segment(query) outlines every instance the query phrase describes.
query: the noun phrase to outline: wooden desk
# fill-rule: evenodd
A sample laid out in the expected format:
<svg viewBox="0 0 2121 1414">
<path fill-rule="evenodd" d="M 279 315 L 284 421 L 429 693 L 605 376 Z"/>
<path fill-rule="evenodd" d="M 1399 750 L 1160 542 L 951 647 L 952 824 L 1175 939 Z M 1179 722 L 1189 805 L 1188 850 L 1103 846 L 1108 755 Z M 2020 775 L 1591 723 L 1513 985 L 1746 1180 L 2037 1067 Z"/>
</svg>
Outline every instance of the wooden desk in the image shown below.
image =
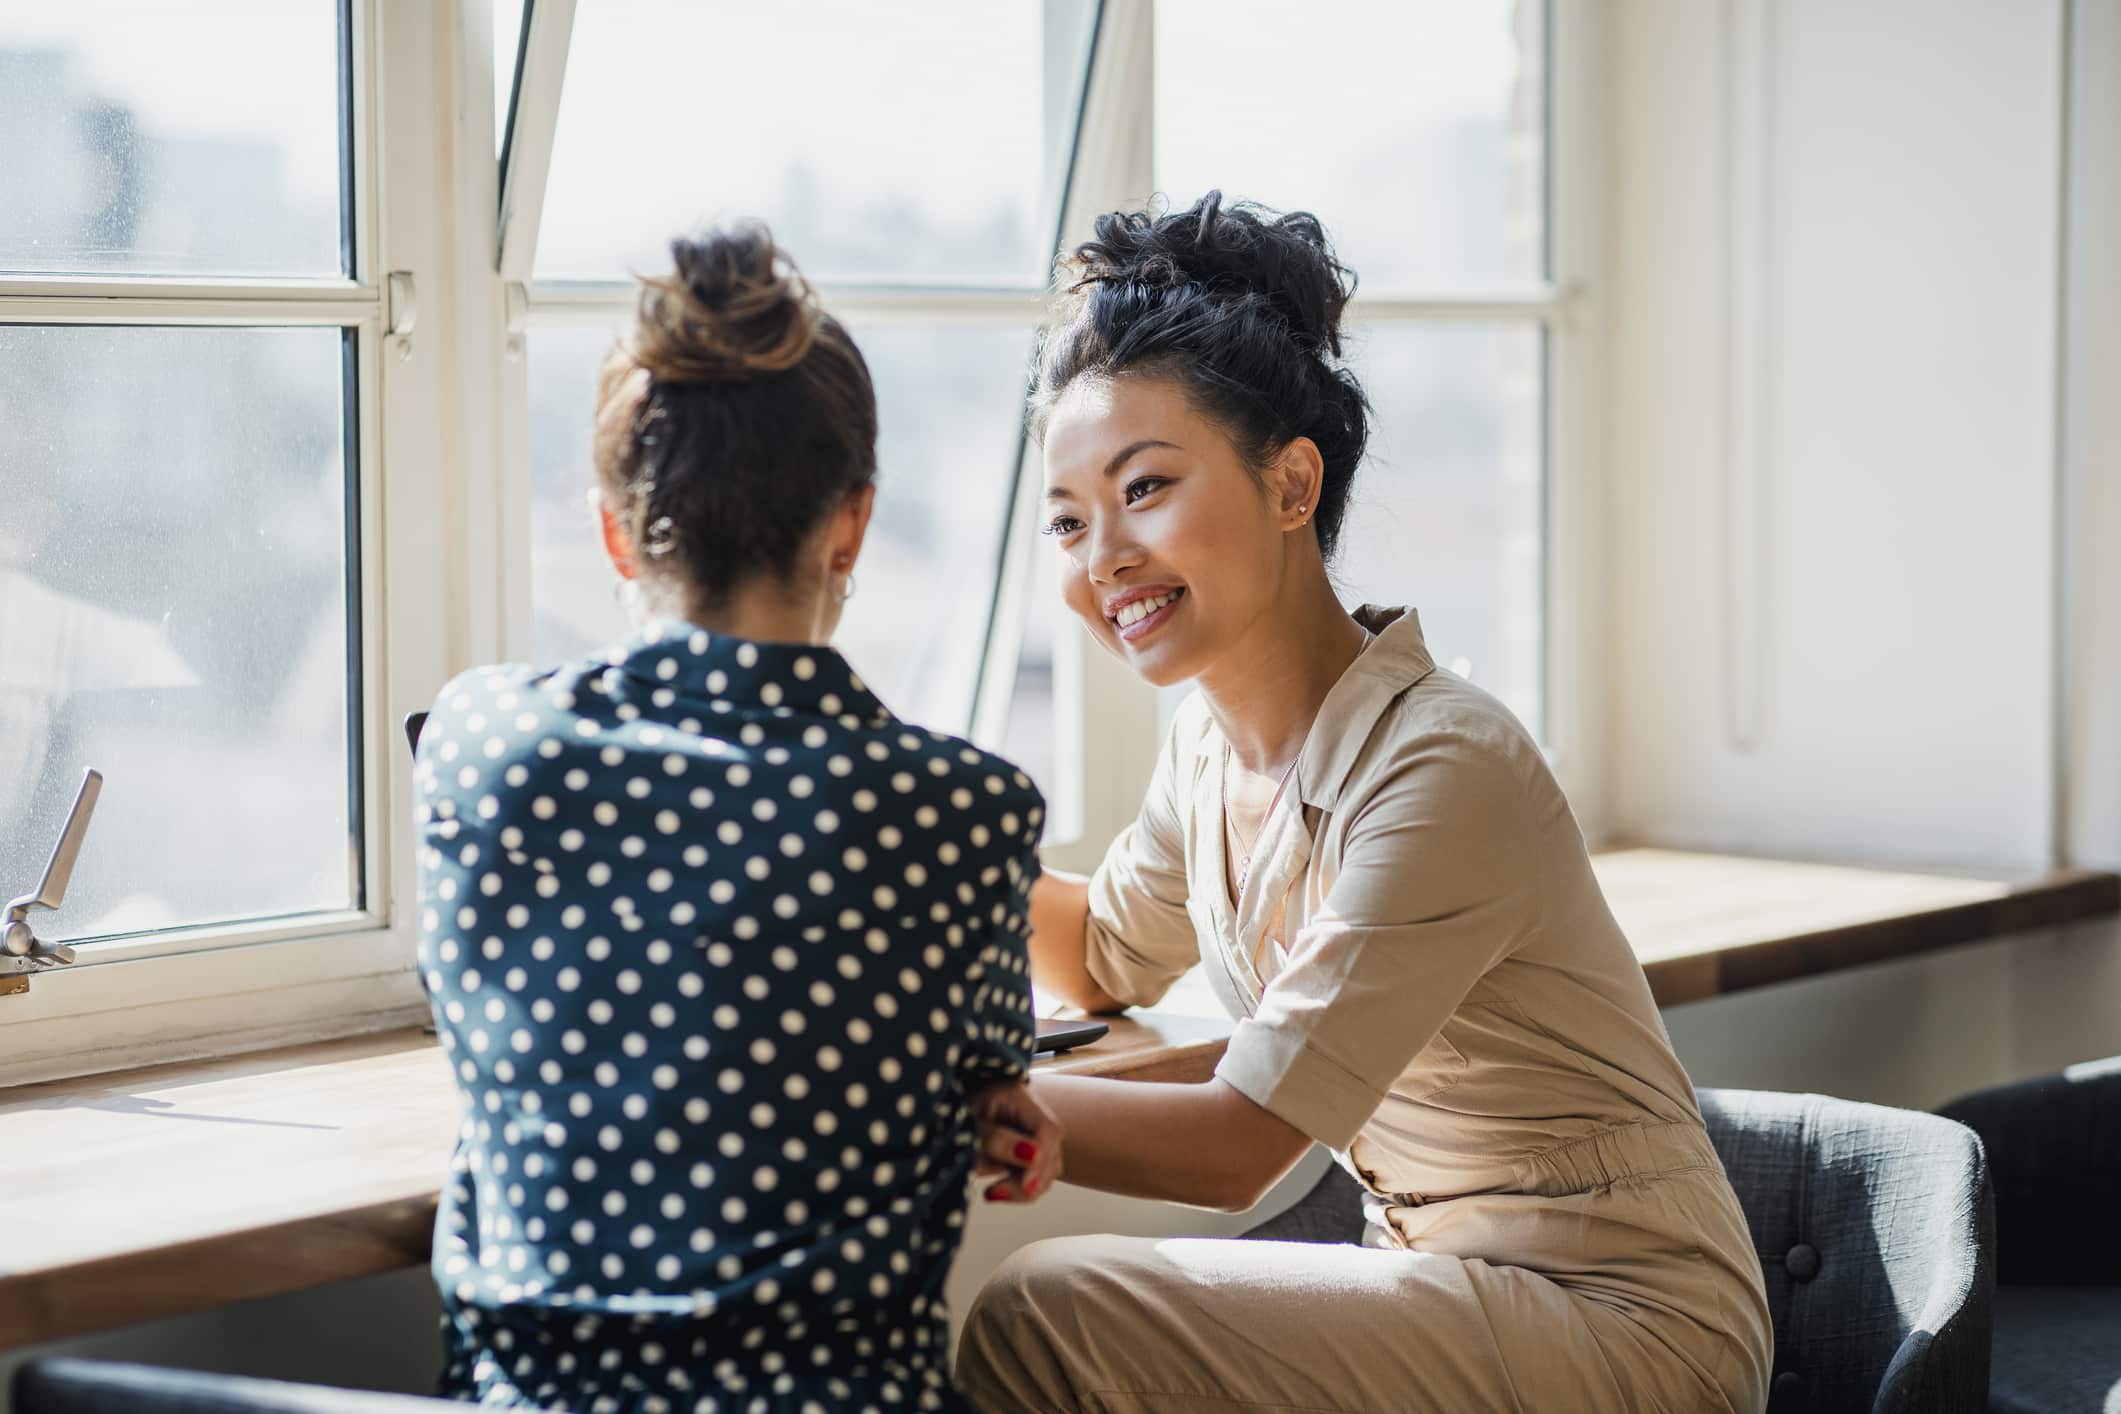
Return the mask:
<svg viewBox="0 0 2121 1414">
<path fill-rule="evenodd" d="M 0 1190 L 9 1200 L 0 1224 L 0 1350 L 422 1264 L 427 1260 L 438 1187 L 458 1122 L 455 1092 L 439 1051 L 422 1032 L 404 1032 L 0 1091 Z M 2121 878 L 2077 871 L 2016 881 L 1859 870 L 1655 851 L 1624 851 L 1599 858 L 1601 880 L 1665 1005 L 2121 910 Z M 1182 1014 L 1176 1009 L 1114 1019 L 1112 1035 L 1038 1070 L 1194 1082 L 1211 1074 L 1231 1027 L 1223 1017 Z"/>
<path fill-rule="evenodd" d="M 459 1108 L 450 1073 L 431 1036 L 410 1030 L 315 1045 L 0 1091 L 0 1189 L 8 1199 L 0 1225 L 0 1349 L 32 1344 L 426 1263 L 440 1182 L 455 1140 Z M 1179 1017 L 1112 1018 L 1112 1034 L 1089 1046 L 1036 1063 L 1038 1071 L 1154 1079 L 1205 1079 L 1220 1054 L 1229 1023 Z"/>
<path fill-rule="evenodd" d="M 2109 872 L 2073 870 L 1975 875 L 1874 869 L 1650 849 L 1603 852 L 1593 860 L 1608 901 L 1644 966 L 1658 1003 L 1667 1006 L 1936 950 L 2121 913 L 2121 877 Z"/>
</svg>

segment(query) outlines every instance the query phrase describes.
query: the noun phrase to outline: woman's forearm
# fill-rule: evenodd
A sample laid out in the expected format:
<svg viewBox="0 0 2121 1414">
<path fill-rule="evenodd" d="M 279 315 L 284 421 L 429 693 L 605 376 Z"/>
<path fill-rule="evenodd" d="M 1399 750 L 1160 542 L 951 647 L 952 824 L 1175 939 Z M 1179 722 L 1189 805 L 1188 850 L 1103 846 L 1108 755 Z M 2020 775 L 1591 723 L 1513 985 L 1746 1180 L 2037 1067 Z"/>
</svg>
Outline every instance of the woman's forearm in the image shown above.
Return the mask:
<svg viewBox="0 0 2121 1414">
<path fill-rule="evenodd" d="M 1120 1011 L 1125 1004 L 1110 996 L 1091 975 L 1087 968 L 1088 880 L 1084 877 L 1048 869 L 1034 882 L 1031 892 L 1031 935 L 1029 946 L 1033 985 L 1041 994 L 1060 998 L 1088 1012 Z"/>
<path fill-rule="evenodd" d="M 1312 1140 L 1219 1079 L 1197 1084 L 1147 1082 L 1061 1075 L 1037 1075 L 1032 1091 L 1058 1122 L 1064 1136 L 1063 1181 L 1106 1192 L 1232 1212 L 1242 1211 L 1256 1204 L 1310 1147 Z"/>
</svg>

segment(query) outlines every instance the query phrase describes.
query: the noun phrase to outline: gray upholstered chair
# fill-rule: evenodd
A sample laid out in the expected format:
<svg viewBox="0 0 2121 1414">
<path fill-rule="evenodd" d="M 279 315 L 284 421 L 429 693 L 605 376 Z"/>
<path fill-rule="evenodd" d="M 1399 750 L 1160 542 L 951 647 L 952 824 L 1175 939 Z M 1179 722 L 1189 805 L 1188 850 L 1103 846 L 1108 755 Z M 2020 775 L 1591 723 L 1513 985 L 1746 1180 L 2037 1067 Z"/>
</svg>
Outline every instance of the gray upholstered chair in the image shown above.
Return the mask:
<svg viewBox="0 0 2121 1414">
<path fill-rule="evenodd" d="M 1995 1180 L 1998 1267 L 1989 1409 L 2000 1414 L 2114 1414 L 2121 1409 L 2121 1056 L 1965 1096 L 1940 1111 L 1981 1135 Z"/>
<path fill-rule="evenodd" d="M 1987 1391 L 1994 1245 L 1992 1201 L 1981 1143 L 1966 1128 L 1934 1116 L 1806 1095 L 1706 1090 L 1699 1096 L 1711 1138 L 1733 1182 L 1762 1262 L 1776 1336 L 1771 1414 L 1799 1411 L 1870 1411 L 1876 1414 L 1980 1414 Z M 1245 1235 L 1268 1240 L 1353 1241 L 1361 1230 L 1359 1191 L 1336 1167 L 1293 1207 Z"/>
<path fill-rule="evenodd" d="M 1982 1145 L 1969 1129 L 1935 1116 L 1809 1095 L 1705 1090 L 1699 1096 L 1709 1133 L 1737 1192 L 1761 1258 L 1776 1339 L 1770 1411 L 1870 1411 L 1876 1414 L 1976 1414 L 1986 1406 L 1994 1271 L 1993 1201 Z"/>
<path fill-rule="evenodd" d="M 465 1410 L 461 1404 L 406 1395 L 368 1393 L 274 1381 L 71 1358 L 54 1358 L 35 1362 L 17 1370 L 12 1387 L 12 1414 L 446 1414 Z"/>
</svg>

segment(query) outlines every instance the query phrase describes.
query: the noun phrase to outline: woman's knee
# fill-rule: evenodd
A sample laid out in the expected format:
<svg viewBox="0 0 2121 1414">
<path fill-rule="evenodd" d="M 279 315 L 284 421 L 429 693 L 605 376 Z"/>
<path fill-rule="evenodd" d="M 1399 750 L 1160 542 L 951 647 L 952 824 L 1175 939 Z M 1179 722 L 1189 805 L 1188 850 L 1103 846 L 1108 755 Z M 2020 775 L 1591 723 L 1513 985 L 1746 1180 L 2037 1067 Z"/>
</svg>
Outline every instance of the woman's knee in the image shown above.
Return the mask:
<svg viewBox="0 0 2121 1414">
<path fill-rule="evenodd" d="M 1040 1240 L 1017 1250 L 988 1277 L 976 1297 L 965 1321 L 963 1341 L 968 1351 L 977 1343 L 984 1349 L 1007 1347 L 1010 1334 L 1025 1327 L 1049 1323 L 1057 1305 L 1067 1300 L 1067 1272 L 1082 1265 L 1078 1253 L 1085 1239 L 1065 1237 Z"/>
<path fill-rule="evenodd" d="M 1068 1407 L 1081 1359 L 1080 1337 L 1096 1325 L 1081 1308 L 1086 1290 L 1085 1278 L 1100 1270 L 1110 1240 L 1091 1236 L 1044 1239 L 1017 1250 L 984 1283 L 965 1318 L 957 1359 L 957 1378 L 981 1410 L 1056 1410 Z"/>
</svg>

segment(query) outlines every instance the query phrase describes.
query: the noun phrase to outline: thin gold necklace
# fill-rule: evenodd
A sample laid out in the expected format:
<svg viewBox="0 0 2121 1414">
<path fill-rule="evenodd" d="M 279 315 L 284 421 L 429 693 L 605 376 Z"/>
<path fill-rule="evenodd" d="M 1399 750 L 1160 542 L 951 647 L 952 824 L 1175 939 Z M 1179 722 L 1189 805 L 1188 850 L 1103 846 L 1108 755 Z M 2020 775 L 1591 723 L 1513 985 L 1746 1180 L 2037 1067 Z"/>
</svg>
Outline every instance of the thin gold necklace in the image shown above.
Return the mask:
<svg viewBox="0 0 2121 1414">
<path fill-rule="evenodd" d="M 1248 877 L 1253 851 L 1301 757 L 1300 748 L 1280 777 L 1268 804 L 1262 814 L 1260 824 L 1252 840 L 1246 843 L 1238 834 L 1234 817 L 1226 813 L 1233 836 L 1238 836 L 1240 851 L 1239 867 L 1236 876 L 1236 893 L 1241 901 Z"/>
</svg>

